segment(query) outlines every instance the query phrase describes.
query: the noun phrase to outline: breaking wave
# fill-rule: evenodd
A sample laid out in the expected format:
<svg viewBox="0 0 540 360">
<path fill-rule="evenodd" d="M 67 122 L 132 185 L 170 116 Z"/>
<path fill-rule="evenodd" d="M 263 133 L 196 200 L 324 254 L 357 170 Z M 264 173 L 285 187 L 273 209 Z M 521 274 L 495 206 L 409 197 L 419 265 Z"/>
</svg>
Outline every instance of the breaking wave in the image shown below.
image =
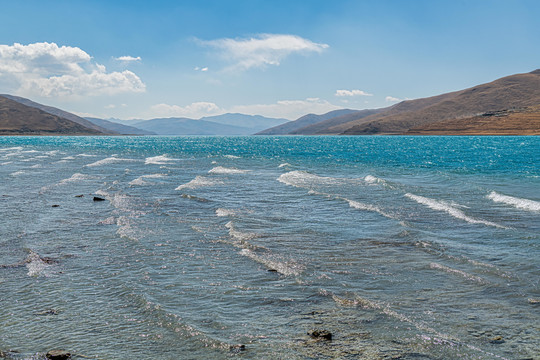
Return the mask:
<svg viewBox="0 0 540 360">
<path fill-rule="evenodd" d="M 96 162 L 85 165 L 87 167 L 94 167 L 111 164 L 122 162 L 129 162 L 136 161 L 133 159 L 127 159 L 114 157 L 110 157 L 100 160 L 96 161 Z"/>
<path fill-rule="evenodd" d="M 161 165 L 165 165 L 169 164 L 174 161 L 176 161 L 179 159 L 169 158 L 165 155 L 160 155 L 162 156 L 149 157 L 145 159 L 145 163 L 146 165 L 151 164 Z"/>
<path fill-rule="evenodd" d="M 421 196 L 415 195 L 410 193 L 406 193 L 405 196 L 415 201 L 420 204 L 424 205 L 432 209 L 437 211 L 441 211 L 445 212 L 454 217 L 465 221 L 472 224 L 482 224 L 487 226 L 491 226 L 499 228 L 507 228 L 503 226 L 486 220 L 476 219 L 466 215 L 463 211 L 445 202 Z"/>
<path fill-rule="evenodd" d="M 145 181 L 145 179 L 149 179 L 162 178 L 168 176 L 165 174 L 150 174 L 146 175 L 143 175 L 129 182 L 129 185 L 136 186 L 154 185 L 156 183 L 148 181 Z"/>
<path fill-rule="evenodd" d="M 250 172 L 250 170 L 244 170 L 233 168 L 228 168 L 220 166 L 218 166 L 208 171 L 210 172 L 207 173 L 214 174 L 241 174 Z"/>
<path fill-rule="evenodd" d="M 222 182 L 214 179 L 210 179 L 203 176 L 196 176 L 195 178 L 187 183 L 181 185 L 176 188 L 175 190 L 189 189 L 193 189 L 201 187 L 217 185 L 222 184 Z"/>
<path fill-rule="evenodd" d="M 540 212 L 540 201 L 536 201 L 528 199 L 519 198 L 506 195 L 500 194 L 494 191 L 493 191 L 486 197 L 497 203 L 502 203 L 513 206 L 513 207 L 527 211 Z"/>
</svg>

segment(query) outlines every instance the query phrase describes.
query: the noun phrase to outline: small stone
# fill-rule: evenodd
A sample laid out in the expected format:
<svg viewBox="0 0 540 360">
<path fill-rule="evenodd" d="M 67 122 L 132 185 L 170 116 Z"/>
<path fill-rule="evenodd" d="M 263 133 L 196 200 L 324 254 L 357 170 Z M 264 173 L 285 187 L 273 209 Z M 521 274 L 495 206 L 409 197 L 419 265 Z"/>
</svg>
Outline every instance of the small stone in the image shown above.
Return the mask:
<svg viewBox="0 0 540 360">
<path fill-rule="evenodd" d="M 501 344 L 505 342 L 502 336 L 496 336 L 490 339 L 490 343 L 495 344 Z"/>
<path fill-rule="evenodd" d="M 279 272 L 275 269 L 268 269 L 268 272 Z"/>
<path fill-rule="evenodd" d="M 238 344 L 234 345 L 231 345 L 230 347 L 230 351 L 237 353 L 246 350 L 246 346 L 243 344 Z"/>
<path fill-rule="evenodd" d="M 54 309 L 50 309 L 37 313 L 37 315 L 44 315 L 42 316 L 51 315 L 58 315 L 58 311 Z"/>
<path fill-rule="evenodd" d="M 82 194 L 78 194 L 80 195 L 75 195 L 76 198 L 80 198 L 85 196 Z"/>
<path fill-rule="evenodd" d="M 540 303 L 540 299 L 530 298 L 529 297 L 528 302 L 529 304 L 534 305 L 539 305 Z"/>
<path fill-rule="evenodd" d="M 313 338 L 316 339 L 332 340 L 332 333 L 326 330 L 313 330 L 309 332 L 308 331 L 308 335 Z"/>
<path fill-rule="evenodd" d="M 94 196 L 93 199 L 94 202 L 103 201 L 105 201 L 105 199 L 100 197 Z"/>
<path fill-rule="evenodd" d="M 56 204 L 52 205 L 53 208 L 60 207 L 60 205 Z"/>
<path fill-rule="evenodd" d="M 71 354 L 69 352 L 62 350 L 52 350 L 48 352 L 47 351 L 46 357 L 47 359 L 54 360 L 62 360 L 69 359 L 71 358 Z"/>
</svg>

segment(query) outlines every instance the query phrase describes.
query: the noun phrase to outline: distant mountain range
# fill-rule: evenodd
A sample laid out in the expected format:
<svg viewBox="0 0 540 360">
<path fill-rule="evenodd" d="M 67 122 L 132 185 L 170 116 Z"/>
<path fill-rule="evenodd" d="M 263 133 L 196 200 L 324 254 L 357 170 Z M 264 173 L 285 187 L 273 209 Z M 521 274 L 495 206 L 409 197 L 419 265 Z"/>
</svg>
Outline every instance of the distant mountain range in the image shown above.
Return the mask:
<svg viewBox="0 0 540 360">
<path fill-rule="evenodd" d="M 169 118 L 161 118 L 146 120 L 124 120 L 110 119 L 111 122 L 117 122 L 160 135 L 251 135 L 268 128 L 287 122 L 289 120 L 278 118 L 269 118 L 257 115 L 251 115 L 227 113 L 226 114 L 201 118 L 197 120 L 188 118 L 175 117 Z M 94 119 L 86 118 L 92 121 Z"/>
<path fill-rule="evenodd" d="M 194 135 L 310 135 L 333 134 L 356 135 L 382 134 L 447 135 L 540 135 L 540 69 L 527 73 L 513 75 L 467 89 L 421 99 L 403 101 L 388 108 L 360 110 L 340 109 L 321 115 L 309 114 L 292 121 L 255 115 L 229 114 L 206 117 L 197 120 L 186 118 L 162 118 L 147 120 L 130 120 L 83 118 L 57 108 L 36 103 L 28 99 L 11 95 L 0 95 L 0 135 Z"/>
</svg>

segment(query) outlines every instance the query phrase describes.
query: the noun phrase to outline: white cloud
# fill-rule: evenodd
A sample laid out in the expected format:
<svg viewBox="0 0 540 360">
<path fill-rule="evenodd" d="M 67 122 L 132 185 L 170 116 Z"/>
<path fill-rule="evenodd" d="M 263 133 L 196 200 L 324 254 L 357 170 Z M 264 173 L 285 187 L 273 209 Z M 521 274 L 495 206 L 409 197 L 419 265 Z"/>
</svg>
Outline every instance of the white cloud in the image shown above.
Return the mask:
<svg viewBox="0 0 540 360">
<path fill-rule="evenodd" d="M 12 45 L 0 45 L 0 74 L 2 78 L 0 85 L 7 90 L 26 95 L 36 95 L 46 97 L 69 96 L 82 96 L 111 95 L 128 92 L 145 92 L 145 85 L 137 75 L 130 71 L 114 72 L 107 72 L 105 66 L 94 62 L 89 54 L 77 47 L 63 46 L 59 47 L 56 43 L 43 42 L 26 45 L 16 43 Z"/>
<path fill-rule="evenodd" d="M 208 71 L 208 67 L 204 67 L 202 68 L 197 66 L 197 67 L 194 68 L 195 71 L 199 71 L 204 72 Z"/>
<path fill-rule="evenodd" d="M 120 56 L 120 57 L 115 58 L 115 60 L 125 62 L 130 62 L 141 61 L 141 57 L 124 56 Z"/>
<path fill-rule="evenodd" d="M 208 41 L 200 41 L 203 45 L 215 48 L 219 50 L 224 58 L 234 63 L 232 68 L 244 70 L 259 67 L 264 67 L 270 65 L 279 65 L 284 58 L 294 53 L 304 54 L 313 53 L 320 53 L 325 49 L 329 47 L 327 44 L 316 43 L 298 36 L 282 34 L 261 34 L 256 37 L 252 37 L 247 39 L 233 39 L 227 38 Z"/>
<path fill-rule="evenodd" d="M 385 102 L 398 102 L 403 100 L 395 97 L 390 96 L 386 96 L 385 100 L 387 101 Z"/>
<path fill-rule="evenodd" d="M 340 107 L 318 98 L 310 98 L 303 100 L 283 100 L 270 104 L 263 104 L 241 105 L 234 106 L 227 112 L 240 113 L 251 115 L 259 115 L 277 118 L 284 118 L 293 120 L 310 113 L 322 114 L 334 110 L 340 109 Z"/>
<path fill-rule="evenodd" d="M 186 117 L 196 119 L 206 116 L 219 114 L 225 112 L 225 111 L 212 102 L 195 102 L 185 106 L 171 105 L 162 103 L 151 106 L 152 117 Z"/>
<path fill-rule="evenodd" d="M 200 71 L 204 72 L 208 71 L 208 67 L 205 67 L 200 70 Z"/>
<path fill-rule="evenodd" d="M 164 104 L 158 104 L 151 107 L 151 111 L 148 118 L 165 117 L 186 117 L 196 119 L 206 116 L 227 113 L 240 113 L 250 115 L 260 115 L 268 117 L 280 118 L 284 118 L 292 120 L 309 113 L 320 114 L 343 108 L 318 98 L 309 98 L 304 100 L 283 100 L 268 104 L 259 104 L 237 105 L 227 108 L 223 108 L 211 102 L 197 102 L 184 106 Z"/>
<path fill-rule="evenodd" d="M 354 89 L 356 90 L 336 90 L 335 96 L 339 97 L 343 97 L 362 96 L 373 96 L 373 94 L 368 93 L 361 90 Z"/>
</svg>

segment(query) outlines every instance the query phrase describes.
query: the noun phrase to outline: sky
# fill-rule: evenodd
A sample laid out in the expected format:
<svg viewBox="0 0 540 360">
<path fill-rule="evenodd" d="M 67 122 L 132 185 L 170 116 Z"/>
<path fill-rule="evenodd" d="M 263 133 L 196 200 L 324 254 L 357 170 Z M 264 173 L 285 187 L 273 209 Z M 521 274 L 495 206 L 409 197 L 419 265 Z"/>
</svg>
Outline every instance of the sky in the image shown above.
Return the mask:
<svg viewBox="0 0 540 360">
<path fill-rule="evenodd" d="M 242 0 L 152 1 L 2 0 L 0 16 L 0 92 L 20 96 L 84 116 L 126 119 L 146 119 L 162 117 L 182 117 L 197 118 L 233 112 L 293 120 L 308 113 L 320 114 L 340 108 L 367 109 L 386 107 L 403 100 L 421 98 L 470 87 L 512 74 L 530 72 L 540 67 L 540 0 L 407 0 L 323 0 Z"/>
</svg>

